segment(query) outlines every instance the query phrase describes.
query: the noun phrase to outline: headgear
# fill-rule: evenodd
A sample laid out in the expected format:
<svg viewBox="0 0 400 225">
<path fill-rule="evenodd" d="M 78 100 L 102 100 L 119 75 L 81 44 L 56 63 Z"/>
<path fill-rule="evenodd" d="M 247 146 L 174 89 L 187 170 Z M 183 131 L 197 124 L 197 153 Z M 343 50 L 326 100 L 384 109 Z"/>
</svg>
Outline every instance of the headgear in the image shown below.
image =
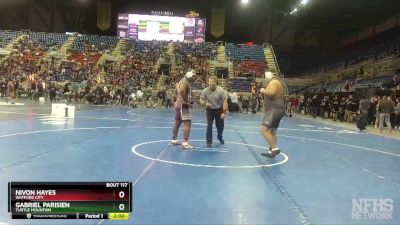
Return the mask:
<svg viewBox="0 0 400 225">
<path fill-rule="evenodd" d="M 272 72 L 268 71 L 266 71 L 265 74 L 265 78 L 268 80 L 272 79 L 272 78 L 276 77 Z"/>
<path fill-rule="evenodd" d="M 189 71 L 185 74 L 185 76 L 188 80 L 189 79 L 196 75 L 194 71 L 193 70 L 191 70 Z"/>
</svg>

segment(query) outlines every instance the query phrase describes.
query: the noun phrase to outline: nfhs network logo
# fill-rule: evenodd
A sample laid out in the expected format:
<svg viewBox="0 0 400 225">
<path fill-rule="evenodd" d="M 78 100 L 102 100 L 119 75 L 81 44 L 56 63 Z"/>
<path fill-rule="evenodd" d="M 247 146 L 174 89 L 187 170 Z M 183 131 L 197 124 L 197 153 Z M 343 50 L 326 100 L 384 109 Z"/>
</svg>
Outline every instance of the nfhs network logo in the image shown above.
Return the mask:
<svg viewBox="0 0 400 225">
<path fill-rule="evenodd" d="M 352 199 L 352 219 L 361 219 L 382 220 L 392 220 L 393 218 L 393 199 Z"/>
</svg>

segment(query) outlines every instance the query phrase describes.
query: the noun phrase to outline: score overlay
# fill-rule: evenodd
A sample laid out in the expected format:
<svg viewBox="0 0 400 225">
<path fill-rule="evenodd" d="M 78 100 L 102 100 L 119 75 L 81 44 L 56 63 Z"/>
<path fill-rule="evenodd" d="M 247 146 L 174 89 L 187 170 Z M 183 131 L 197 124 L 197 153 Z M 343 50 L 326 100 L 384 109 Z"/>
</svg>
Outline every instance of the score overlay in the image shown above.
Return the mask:
<svg viewBox="0 0 400 225">
<path fill-rule="evenodd" d="M 13 219 L 112 219 L 123 220 L 128 219 L 132 211 L 132 182 L 8 182 L 8 210 Z"/>
</svg>

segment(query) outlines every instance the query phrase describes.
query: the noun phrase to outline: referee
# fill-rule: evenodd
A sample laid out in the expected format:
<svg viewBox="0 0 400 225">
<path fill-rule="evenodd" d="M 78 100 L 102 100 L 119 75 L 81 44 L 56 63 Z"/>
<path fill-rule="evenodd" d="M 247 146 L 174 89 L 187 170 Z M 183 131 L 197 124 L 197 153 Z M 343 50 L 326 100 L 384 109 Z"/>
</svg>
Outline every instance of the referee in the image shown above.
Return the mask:
<svg viewBox="0 0 400 225">
<path fill-rule="evenodd" d="M 202 92 L 200 99 L 200 104 L 206 107 L 207 121 L 207 131 L 206 133 L 207 147 L 211 147 L 213 138 L 212 137 L 212 127 L 214 118 L 216 122 L 217 134 L 217 138 L 220 142 L 220 144 L 224 144 L 224 141 L 222 135 L 224 127 L 224 119 L 228 112 L 227 95 L 225 91 L 221 86 L 217 86 L 217 77 L 213 76 L 208 79 L 209 87 L 205 88 Z"/>
</svg>

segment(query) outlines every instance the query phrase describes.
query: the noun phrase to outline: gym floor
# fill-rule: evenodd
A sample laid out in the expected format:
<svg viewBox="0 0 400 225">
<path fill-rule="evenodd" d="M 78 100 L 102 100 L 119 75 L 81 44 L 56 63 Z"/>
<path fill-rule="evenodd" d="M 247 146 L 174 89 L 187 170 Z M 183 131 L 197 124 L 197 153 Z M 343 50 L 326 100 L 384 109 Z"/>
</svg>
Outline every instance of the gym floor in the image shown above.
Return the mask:
<svg viewBox="0 0 400 225">
<path fill-rule="evenodd" d="M 123 107 L 107 107 L 79 105 L 74 119 L 54 118 L 50 116 L 51 106 L 27 103 L 18 105 L 3 104 L 0 108 L 0 224 L 400 224 L 400 139 L 379 136 L 366 132 L 362 133 L 302 117 L 284 118 L 278 131 L 278 143 L 283 153 L 272 159 L 263 158 L 260 154 L 266 151 L 267 144 L 259 132 L 262 114 L 232 114 L 225 120 L 224 146 L 215 141 L 212 148 L 206 148 L 205 136 L 206 128 L 205 112 L 199 110 L 193 111 L 193 123 L 191 133 L 191 143 L 197 148 L 189 151 L 169 144 L 174 116 L 174 109 L 135 109 Z M 41 220 L 11 220 L 7 210 L 7 184 L 11 181 L 133 181 L 133 213 L 128 221 L 90 220 Z M 387 211 L 392 218 L 354 218 L 354 203 L 361 199 L 390 199 L 394 209 Z M 369 212 L 378 212 L 372 207 Z M 182 139 L 182 129 L 178 135 Z M 216 138 L 216 129 L 212 133 Z"/>
</svg>

